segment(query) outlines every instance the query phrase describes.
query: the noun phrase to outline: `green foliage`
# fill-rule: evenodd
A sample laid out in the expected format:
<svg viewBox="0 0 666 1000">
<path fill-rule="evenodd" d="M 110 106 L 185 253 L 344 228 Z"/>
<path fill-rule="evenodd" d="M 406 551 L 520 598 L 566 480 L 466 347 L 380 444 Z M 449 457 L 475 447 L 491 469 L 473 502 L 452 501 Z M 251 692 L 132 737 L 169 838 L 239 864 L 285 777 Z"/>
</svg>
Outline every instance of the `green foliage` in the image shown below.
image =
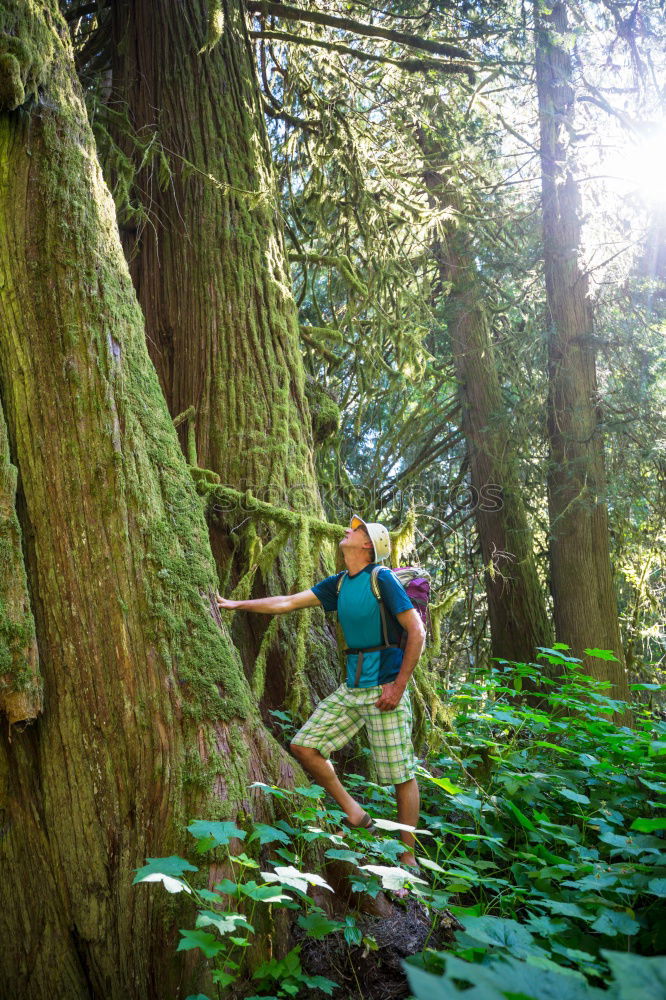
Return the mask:
<svg viewBox="0 0 666 1000">
<path fill-rule="evenodd" d="M 311 885 L 330 891 L 325 872 L 312 871 L 313 858 L 348 863 L 352 890 L 373 898 L 380 890 L 405 892 L 419 901 L 435 932 L 444 909 L 456 915 L 463 925 L 448 953 L 430 947 L 411 959 L 406 973 L 417 1000 L 458 997 L 460 983 L 471 983 L 466 1000 L 514 997 L 592 1000 L 604 996 L 628 1000 L 627 983 L 636 982 L 637 997 L 661 995 L 666 959 L 659 957 L 666 930 L 666 822 L 666 723 L 637 706 L 633 730 L 612 721 L 621 705 L 606 696 L 604 683 L 591 680 L 565 648 L 544 649 L 540 656 L 557 669 L 555 679 L 539 678 L 540 665 L 500 663 L 479 671 L 447 693 L 458 714 L 442 748 L 421 771 L 422 811 L 417 838 L 418 875 L 395 862 L 405 848 L 397 839 L 392 792 L 352 773 L 344 780 L 355 793 L 363 795 L 380 831 L 373 836 L 364 830 L 340 832 L 341 812 L 324 807 L 319 786 L 290 791 L 256 782 L 255 789 L 289 808 L 290 821 L 242 824 L 194 822 L 188 828 L 197 841 L 197 855 L 215 851 L 216 867 L 222 857 L 231 875 L 216 884 L 213 892 L 196 888 L 187 875 L 196 869 L 180 858 L 151 859 L 134 881 L 161 881 L 166 890 L 188 892 L 197 910 L 194 930 L 181 930 L 180 950 L 199 948 L 212 964 L 216 983 L 226 985 L 254 977 L 261 997 L 311 996 L 314 991 L 330 992 L 334 985 L 302 970 L 300 946 L 251 970 L 245 957 L 260 908 L 293 910 L 297 933 L 319 940 L 336 934 L 352 949 L 366 940 L 356 913 L 337 920 L 312 900 Z M 526 703 L 516 682 L 527 677 L 543 685 L 538 704 Z M 231 848 L 232 837 L 261 852 L 259 861 Z"/>
</svg>

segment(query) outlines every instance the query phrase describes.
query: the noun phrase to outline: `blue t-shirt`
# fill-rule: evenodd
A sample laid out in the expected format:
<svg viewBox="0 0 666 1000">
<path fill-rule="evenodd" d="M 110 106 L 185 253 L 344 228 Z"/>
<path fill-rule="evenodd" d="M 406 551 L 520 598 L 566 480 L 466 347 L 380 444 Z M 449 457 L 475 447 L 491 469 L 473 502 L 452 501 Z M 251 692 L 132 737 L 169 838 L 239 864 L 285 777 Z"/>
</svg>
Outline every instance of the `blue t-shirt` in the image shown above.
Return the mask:
<svg viewBox="0 0 666 1000">
<path fill-rule="evenodd" d="M 338 583 L 341 573 L 326 578 L 312 587 L 312 591 L 321 603 L 325 611 L 337 611 L 340 625 L 348 648 L 361 649 L 384 644 L 379 603 L 371 589 L 371 573 L 376 564 L 371 563 L 353 576 L 346 573 L 338 596 Z M 364 654 L 361 674 L 357 686 L 356 681 L 358 654 L 347 654 L 347 683 L 349 687 L 372 687 L 392 681 L 399 673 L 403 657 L 403 649 L 390 648 L 383 650 Z M 388 637 L 390 643 L 399 642 L 402 630 L 394 616 L 404 611 L 413 609 L 413 605 L 401 583 L 388 568 L 382 567 L 377 578 L 386 613 Z"/>
</svg>

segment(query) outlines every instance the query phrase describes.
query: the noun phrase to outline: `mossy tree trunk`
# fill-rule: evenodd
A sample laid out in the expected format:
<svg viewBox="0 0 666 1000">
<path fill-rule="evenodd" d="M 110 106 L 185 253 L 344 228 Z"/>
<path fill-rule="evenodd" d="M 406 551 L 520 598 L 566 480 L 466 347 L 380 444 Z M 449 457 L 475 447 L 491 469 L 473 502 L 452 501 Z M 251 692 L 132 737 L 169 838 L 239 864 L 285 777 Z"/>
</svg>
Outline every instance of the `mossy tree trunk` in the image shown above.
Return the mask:
<svg viewBox="0 0 666 1000">
<path fill-rule="evenodd" d="M 484 580 L 489 616 L 492 656 L 523 662 L 533 661 L 537 647 L 550 644 L 552 631 L 534 558 L 532 535 L 521 494 L 517 455 L 511 441 L 511 433 L 502 398 L 491 333 L 469 235 L 460 219 L 454 220 L 432 244 L 439 271 L 440 294 L 447 298 L 438 305 L 445 313 L 461 403 L 462 423 L 470 466 L 470 480 L 476 503 L 474 514 L 484 566 Z M 443 173 L 428 168 L 423 175 L 431 202 L 439 208 L 461 212 L 460 200 Z M 443 151 L 421 128 L 417 133 L 425 157 L 442 161 Z"/>
<path fill-rule="evenodd" d="M 168 179 L 152 160 L 136 173 L 135 189 L 148 215 L 148 223 L 125 232 L 124 243 L 138 297 L 145 316 L 147 341 L 172 417 L 192 406 L 196 409 L 196 445 L 199 464 L 218 473 L 223 483 L 294 511 L 317 515 L 322 513 L 312 454 L 312 434 L 298 334 L 298 325 L 253 57 L 241 0 L 192 0 L 166 5 L 156 0 L 121 0 L 113 6 L 112 102 L 126 114 L 132 134 L 154 138 L 168 165 Z M 280 620 L 268 669 L 265 705 L 281 706 L 289 689 L 303 691 L 303 664 L 294 664 L 294 619 Z M 337 670 L 334 651 L 318 615 L 309 630 L 307 686 L 316 694 L 329 693 Z M 292 542 L 260 581 L 257 574 L 252 594 L 298 590 L 311 585 L 315 565 L 301 566 Z M 250 565 L 250 538 L 234 552 L 230 545 L 246 515 L 237 509 L 212 526 L 212 542 L 223 582 L 232 560 L 235 579 Z M 238 616 L 233 632 L 250 672 L 267 620 L 258 616 Z M 137 159 L 126 136 L 117 130 L 117 142 Z M 210 37 L 213 26 L 222 35 Z"/>
<path fill-rule="evenodd" d="M 3 995 L 34 1000 L 59 1000 L 174 997 L 197 991 L 199 976 L 175 957 L 174 913 L 157 887 L 131 887 L 132 871 L 148 856 L 184 852 L 184 825 L 196 814 L 230 818 L 251 807 L 247 785 L 251 780 L 284 781 L 290 778 L 290 762 L 264 730 L 255 712 L 237 654 L 214 609 L 215 570 L 205 521 L 145 344 L 143 324 L 119 241 L 112 201 L 102 181 L 62 19 L 55 0 L 6 0 L 0 4 L 0 390 L 13 463 L 19 472 L 18 502 L 44 687 L 44 711 L 23 731 L 0 726 L 0 978 Z"/>
<path fill-rule="evenodd" d="M 575 132 L 573 75 L 566 2 L 555 2 L 545 7 L 538 1 L 534 6 L 536 26 L 536 76 L 539 108 L 545 274 L 549 317 L 549 377 L 548 428 L 550 457 L 548 481 L 552 594 L 557 638 L 582 656 L 585 648 L 599 647 L 614 651 L 617 662 L 585 657 L 586 667 L 591 674 L 613 682 L 615 697 L 628 697 L 614 586 L 610 561 L 603 443 L 599 421 L 593 318 L 588 279 L 581 262 L 580 202 L 570 147 Z"/>
</svg>

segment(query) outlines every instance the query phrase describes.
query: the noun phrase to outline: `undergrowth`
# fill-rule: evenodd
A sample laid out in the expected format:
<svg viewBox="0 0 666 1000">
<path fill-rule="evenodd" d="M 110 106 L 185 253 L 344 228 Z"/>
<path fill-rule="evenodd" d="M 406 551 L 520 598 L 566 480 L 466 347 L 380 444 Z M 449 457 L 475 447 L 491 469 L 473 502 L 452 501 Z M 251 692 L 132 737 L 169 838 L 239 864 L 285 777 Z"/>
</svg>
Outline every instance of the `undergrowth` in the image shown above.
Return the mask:
<svg viewBox="0 0 666 1000">
<path fill-rule="evenodd" d="M 356 775 L 346 776 L 347 785 L 364 800 L 384 835 L 340 831 L 341 812 L 326 807 L 319 786 L 288 790 L 257 784 L 255 793 L 275 796 L 288 818 L 270 824 L 194 821 L 189 827 L 198 857 L 224 858 L 233 875 L 207 888 L 197 888 L 198 866 L 182 858 L 150 859 L 134 881 L 161 881 L 167 889 L 190 894 L 195 927 L 181 930 L 180 950 L 199 948 L 210 961 L 217 995 L 274 998 L 337 995 L 335 981 L 306 973 L 301 962 L 301 938 L 337 935 L 361 956 L 375 946 L 357 912 L 334 920 L 320 903 L 331 890 L 321 860 L 346 862 L 357 899 L 383 891 L 416 900 L 434 929 L 443 910 L 454 914 L 464 926 L 446 952 L 427 946 L 404 966 L 412 991 L 419 1000 L 498 1000 L 520 996 L 521 1000 L 613 1000 L 653 1000 L 666 990 L 666 843 L 666 723 L 647 705 L 633 705 L 633 728 L 614 723 L 626 706 L 607 697 L 607 686 L 584 675 L 579 662 L 560 647 L 540 652 L 560 676 L 545 681 L 538 665 L 501 663 L 477 672 L 446 695 L 456 714 L 453 729 L 419 771 L 423 808 L 416 836 L 420 875 L 402 869 L 396 860 L 403 848 L 396 838 L 393 792 Z M 286 955 L 250 968 L 244 956 L 254 936 L 254 920 L 260 908 L 291 910 L 300 940 Z M 526 677 L 542 686 L 538 705 L 522 696 Z M 633 685 L 645 699 L 658 685 Z M 280 712 L 277 722 L 289 732 L 289 716 Z"/>
</svg>

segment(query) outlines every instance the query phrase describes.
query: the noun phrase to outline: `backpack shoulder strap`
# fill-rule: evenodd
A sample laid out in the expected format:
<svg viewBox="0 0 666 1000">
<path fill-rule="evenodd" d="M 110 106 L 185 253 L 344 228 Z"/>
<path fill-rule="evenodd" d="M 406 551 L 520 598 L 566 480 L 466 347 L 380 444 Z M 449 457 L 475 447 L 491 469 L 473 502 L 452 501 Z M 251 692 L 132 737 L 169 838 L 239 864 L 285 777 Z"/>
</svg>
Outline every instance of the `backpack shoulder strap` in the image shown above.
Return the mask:
<svg viewBox="0 0 666 1000">
<path fill-rule="evenodd" d="M 336 592 L 339 596 L 344 580 L 348 574 L 346 569 L 339 574 L 338 579 L 336 586 Z"/>
<path fill-rule="evenodd" d="M 382 628 L 383 639 L 386 646 L 390 645 L 388 637 L 388 630 L 386 618 L 386 612 L 379 585 L 378 577 L 381 570 L 387 568 L 382 566 L 375 566 L 371 573 L 371 579 L 370 583 L 373 594 L 378 601 Z"/>
</svg>

